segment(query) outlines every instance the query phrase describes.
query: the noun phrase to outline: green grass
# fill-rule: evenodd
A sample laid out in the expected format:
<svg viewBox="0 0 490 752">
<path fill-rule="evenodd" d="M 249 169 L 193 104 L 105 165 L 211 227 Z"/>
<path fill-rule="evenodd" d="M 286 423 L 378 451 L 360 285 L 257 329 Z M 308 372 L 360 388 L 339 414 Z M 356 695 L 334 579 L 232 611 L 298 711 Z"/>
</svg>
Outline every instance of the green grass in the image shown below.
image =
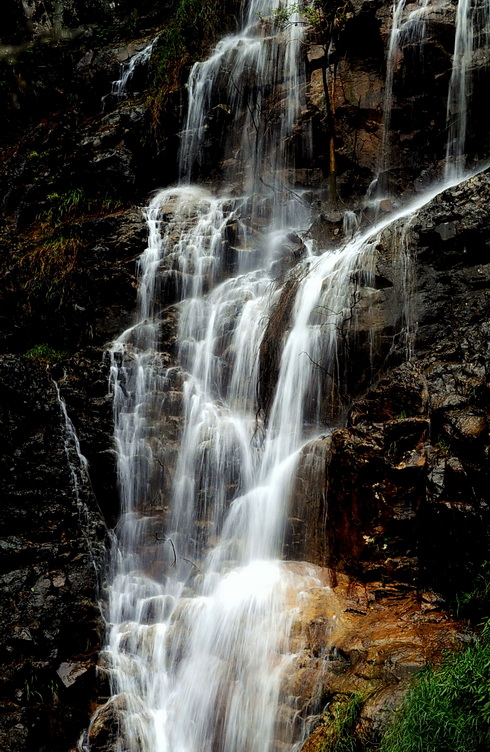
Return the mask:
<svg viewBox="0 0 490 752">
<path fill-rule="evenodd" d="M 321 724 L 308 740 L 305 745 L 306 752 L 358 752 L 362 747 L 362 738 L 356 733 L 356 729 L 364 702 L 363 696 L 359 694 L 343 694 L 337 693 L 324 710 L 321 719 Z"/>
<path fill-rule="evenodd" d="M 45 363 L 52 363 L 57 362 L 67 357 L 67 352 L 56 350 L 45 344 L 40 344 L 35 346 L 26 352 L 25 356 L 33 360 L 36 360 Z"/>
<path fill-rule="evenodd" d="M 83 187 L 75 187 L 60 194 L 57 192 L 50 193 L 46 197 L 50 205 L 45 217 L 55 225 L 67 220 L 71 216 L 80 213 L 85 207 L 87 200 Z"/>
<path fill-rule="evenodd" d="M 28 252 L 21 258 L 21 268 L 24 276 L 23 289 L 29 295 L 37 294 L 43 297 L 45 301 L 58 307 L 62 305 L 65 299 L 70 297 L 76 285 L 76 276 L 79 264 L 79 257 L 86 245 L 76 237 L 65 236 L 60 232 L 50 235 L 40 235 L 39 243 L 34 243 Z"/>
<path fill-rule="evenodd" d="M 360 716 L 364 701 L 362 696 L 358 694 L 353 694 L 344 702 L 338 705 L 335 709 L 331 711 L 331 722 L 329 728 L 329 739 L 326 748 L 329 752 L 356 752 L 359 747 L 359 738 L 354 735 L 355 729 Z"/>
<path fill-rule="evenodd" d="M 490 612 L 490 561 L 483 561 L 480 565 L 479 570 L 472 581 L 472 589 L 463 592 L 457 593 L 455 598 L 456 604 L 455 611 L 457 618 L 467 618 L 474 622 L 477 622 Z"/>
<path fill-rule="evenodd" d="M 19 267 L 22 278 L 22 288 L 31 299 L 36 297 L 59 309 L 65 302 L 69 301 L 77 288 L 80 275 L 84 273 L 83 262 L 88 245 L 82 238 L 84 216 L 105 214 L 121 209 L 122 203 L 119 199 L 104 195 L 89 197 L 82 187 L 73 187 L 64 191 L 53 191 L 46 196 L 46 205 L 37 217 L 37 221 L 27 236 L 29 241 L 25 252 L 19 260 Z"/>
<path fill-rule="evenodd" d="M 490 619 L 482 634 L 474 643 L 458 653 L 448 655 L 438 668 L 428 666 L 420 673 L 380 744 L 380 752 L 481 752 L 490 748 Z"/>
</svg>

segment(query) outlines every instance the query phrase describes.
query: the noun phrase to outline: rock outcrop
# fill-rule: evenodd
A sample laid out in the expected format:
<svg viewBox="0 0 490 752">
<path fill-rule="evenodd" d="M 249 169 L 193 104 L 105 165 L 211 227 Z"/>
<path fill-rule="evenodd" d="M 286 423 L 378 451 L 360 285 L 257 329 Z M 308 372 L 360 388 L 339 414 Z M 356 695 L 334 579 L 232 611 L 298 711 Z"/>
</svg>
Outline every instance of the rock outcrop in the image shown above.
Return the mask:
<svg viewBox="0 0 490 752">
<path fill-rule="evenodd" d="M 356 705 L 352 727 L 343 729 L 344 743 L 353 742 L 347 735 L 355 736 L 360 749 L 368 749 L 377 744 L 388 720 L 398 706 L 411 678 L 428 662 L 439 662 L 444 652 L 465 644 L 468 638 L 462 631 L 460 625 L 448 616 L 439 597 L 430 591 L 416 593 L 407 588 L 380 583 L 362 584 L 351 577 L 302 564 L 291 564 L 291 578 L 298 575 L 312 578 L 311 586 L 304 592 L 299 613 L 292 632 L 292 648 L 296 655 L 282 689 L 285 714 L 292 697 L 296 699 L 295 713 L 290 713 L 291 721 L 309 734 L 302 748 L 306 752 L 329 749 L 332 742 L 330 725 L 340 707 L 350 702 Z"/>
<path fill-rule="evenodd" d="M 293 493 L 291 517 L 292 556 L 314 555 L 314 561 L 351 574 L 367 582 L 383 580 L 436 590 L 450 599 L 467 588 L 487 556 L 489 528 L 487 459 L 490 445 L 488 415 L 490 269 L 488 258 L 489 219 L 487 205 L 490 177 L 487 171 L 441 193 L 404 223 L 403 246 L 401 250 L 396 226 L 387 228 L 377 240 L 376 272 L 389 283 L 390 289 L 400 289 L 398 253 L 405 253 L 410 277 L 403 306 L 398 306 L 398 331 L 411 336 L 413 352 L 410 362 L 386 370 L 386 362 L 405 358 L 406 337 L 395 338 L 393 328 L 393 300 L 380 289 L 361 289 L 373 306 L 380 306 L 378 341 L 385 354 L 385 366 L 376 385 L 351 405 L 346 427 L 334 430 L 331 438 L 306 446 L 298 472 L 297 490 Z M 360 310 L 369 317 L 369 308 L 360 299 Z M 355 350 L 350 355 L 353 365 L 360 359 Z"/>
</svg>

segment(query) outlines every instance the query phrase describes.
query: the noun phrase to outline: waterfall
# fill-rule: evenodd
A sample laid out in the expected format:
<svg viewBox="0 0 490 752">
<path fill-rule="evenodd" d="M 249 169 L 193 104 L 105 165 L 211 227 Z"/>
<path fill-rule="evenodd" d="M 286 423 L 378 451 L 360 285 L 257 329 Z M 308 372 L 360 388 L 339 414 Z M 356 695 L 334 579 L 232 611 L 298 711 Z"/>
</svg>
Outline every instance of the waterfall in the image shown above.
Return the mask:
<svg viewBox="0 0 490 752">
<path fill-rule="evenodd" d="M 138 263 L 139 290 L 136 322 L 113 343 L 111 373 L 122 515 L 114 535 L 108 611 L 108 641 L 103 655 L 110 675 L 115 708 L 121 725 L 117 750 L 128 752 L 267 752 L 294 747 L 301 739 L 300 724 L 294 721 L 295 699 L 283 695 L 280 682 L 295 660 L 289 637 L 301 591 L 321 584 L 310 571 L 301 577 L 280 559 L 290 490 L 302 447 L 311 440 L 328 434 L 327 418 L 334 420 L 343 389 L 342 341 L 356 321 L 360 277 L 373 292 L 375 249 L 382 231 L 392 222 L 406 286 L 410 283 L 410 261 L 405 242 L 408 224 L 416 211 L 435 195 L 436 190 L 361 233 L 354 214 L 345 214 L 346 242 L 337 248 L 317 248 L 307 234 L 310 219 L 305 192 L 294 185 L 290 175 L 298 145 L 293 136 L 302 111 L 304 92 L 300 52 L 302 31 L 295 2 L 285 8 L 291 24 L 275 30 L 269 2 L 253 0 L 240 31 L 220 41 L 207 60 L 193 66 L 188 84 L 188 117 L 181 135 L 180 184 L 156 193 L 147 208 L 148 246 Z M 220 170 L 213 190 L 190 181 L 213 172 L 217 156 L 209 135 L 211 118 L 224 118 Z M 175 362 L 161 349 L 162 332 L 175 315 L 179 318 Z M 413 336 L 412 311 L 402 309 L 409 355 Z M 394 60 L 397 25 L 389 47 Z M 279 704 L 289 705 L 290 715 L 278 713 Z M 178 302 L 172 307 L 162 304 L 169 295 Z M 301 146 L 308 152 L 308 137 Z"/>
<path fill-rule="evenodd" d="M 111 92 L 103 96 L 101 103 L 102 111 L 104 111 L 106 106 L 106 102 L 108 98 L 113 99 L 117 102 L 127 96 L 130 84 L 135 72 L 138 67 L 146 64 L 149 60 L 158 37 L 141 50 L 132 55 L 127 61 L 120 63 L 119 68 L 120 77 L 112 82 L 111 87 Z"/>
<path fill-rule="evenodd" d="M 282 385 L 270 410 L 269 431 L 257 416 L 258 356 L 269 313 L 280 292 L 274 288 L 274 270 L 288 248 L 300 246 L 308 257 L 311 251 L 290 233 L 307 226 L 309 215 L 300 192 L 292 187 L 287 172 L 294 165 L 289 141 L 304 98 L 304 82 L 300 82 L 301 26 L 273 32 L 273 22 L 261 20 L 269 4 L 254 4 L 250 9 L 241 32 L 222 41 L 206 62 L 195 64 L 189 79 L 189 113 L 182 137 L 180 186 L 157 193 L 148 209 L 149 244 L 139 263 L 138 322 L 121 336 L 112 349 L 112 376 L 122 513 L 113 554 L 114 575 L 110 591 L 109 618 L 111 626 L 106 653 L 122 710 L 124 742 L 128 749 L 149 751 L 215 749 L 266 752 L 281 738 L 290 741 L 290 733 L 276 722 L 281 676 L 291 659 L 287 643 L 292 610 L 285 608 L 288 591 L 288 572 L 278 559 L 288 490 L 303 439 L 302 429 L 305 394 L 314 385 L 313 366 L 304 353 L 311 335 L 313 359 L 319 346 L 320 324 L 310 333 L 307 321 L 323 286 L 319 275 L 299 282 L 304 289 L 294 308 L 291 344 L 278 376 Z M 227 148 L 239 186 L 232 195 L 222 191 L 218 196 L 189 182 L 206 160 L 207 113 L 217 107 L 232 120 Z M 181 400 L 184 419 L 171 493 L 171 509 L 166 515 L 159 495 L 165 461 L 160 435 L 168 401 Z M 178 368 L 165 369 L 158 346 L 162 315 L 159 302 L 161 287 L 173 287 L 179 300 Z M 267 88 L 281 94 L 274 123 L 266 122 Z"/>
<path fill-rule="evenodd" d="M 391 166 L 391 156 L 390 135 L 394 97 L 394 80 L 395 74 L 400 65 L 402 53 L 402 44 L 410 44 L 416 46 L 420 49 L 426 30 L 426 13 L 430 7 L 429 0 L 419 0 L 407 13 L 407 5 L 406 0 L 396 0 L 392 7 L 392 18 L 386 58 L 386 70 L 383 103 L 383 123 L 376 175 L 367 192 L 367 204 L 377 209 L 381 200 L 389 195 L 388 172 Z"/>
<path fill-rule="evenodd" d="M 94 568 L 97 572 L 100 565 L 100 550 L 96 552 L 93 539 L 94 525 L 93 511 L 88 508 L 86 500 L 86 487 L 90 485 L 90 480 L 88 471 L 89 467 L 88 460 L 82 453 L 78 436 L 72 421 L 69 416 L 65 402 L 61 395 L 58 383 L 53 380 L 53 384 L 57 397 L 65 433 L 64 444 L 64 451 L 71 478 L 73 493 L 77 507 L 81 530 L 91 557 Z"/>
<path fill-rule="evenodd" d="M 446 150 L 445 177 L 448 180 L 462 179 L 466 166 L 466 143 L 469 118 L 471 114 L 472 76 L 472 68 L 475 64 L 475 57 L 478 51 L 487 57 L 489 39 L 490 3 L 486 0 L 481 3 L 477 3 L 470 0 L 459 0 L 456 13 L 454 53 L 446 110 L 446 125 L 448 134 Z"/>
<path fill-rule="evenodd" d="M 249 4 L 243 27 L 237 34 L 224 38 L 206 61 L 197 63 L 192 68 L 188 84 L 189 99 L 187 119 L 183 133 L 180 160 L 181 182 L 190 182 L 207 156 L 206 140 L 210 114 L 221 114 L 225 121 L 226 132 L 222 134 L 226 153 L 230 155 L 224 167 L 224 179 L 238 185 L 238 190 L 246 195 L 249 205 L 247 210 L 253 225 L 266 219 L 270 224 L 271 212 L 277 217 L 279 228 L 290 223 L 301 227 L 308 221 L 299 192 L 292 187 L 288 172 L 294 165 L 294 137 L 293 128 L 305 106 L 304 62 L 301 53 L 304 29 L 295 3 L 285 3 L 286 27 L 277 26 L 273 16 L 284 6 L 280 0 L 267 3 L 263 0 L 253 0 Z"/>
</svg>

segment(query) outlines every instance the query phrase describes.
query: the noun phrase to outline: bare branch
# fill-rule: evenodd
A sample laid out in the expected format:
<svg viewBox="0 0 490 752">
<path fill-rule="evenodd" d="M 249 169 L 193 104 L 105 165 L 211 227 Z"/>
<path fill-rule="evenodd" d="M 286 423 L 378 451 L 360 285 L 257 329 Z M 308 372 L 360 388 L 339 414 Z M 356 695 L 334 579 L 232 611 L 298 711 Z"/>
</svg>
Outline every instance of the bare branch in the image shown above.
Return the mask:
<svg viewBox="0 0 490 752">
<path fill-rule="evenodd" d="M 312 359 L 310 355 L 305 351 L 303 351 L 298 354 L 305 354 L 313 365 L 320 369 L 325 373 L 332 379 L 334 379 L 334 375 L 330 372 L 325 369 L 322 365 Z"/>
</svg>

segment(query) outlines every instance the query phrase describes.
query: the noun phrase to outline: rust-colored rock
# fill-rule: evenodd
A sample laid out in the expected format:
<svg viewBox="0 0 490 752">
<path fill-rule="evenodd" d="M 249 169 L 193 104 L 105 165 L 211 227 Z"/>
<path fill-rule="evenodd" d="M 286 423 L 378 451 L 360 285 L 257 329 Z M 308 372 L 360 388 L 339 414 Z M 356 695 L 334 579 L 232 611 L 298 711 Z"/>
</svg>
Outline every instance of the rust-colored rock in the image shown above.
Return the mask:
<svg viewBox="0 0 490 752">
<path fill-rule="evenodd" d="M 336 697 L 358 695 L 363 699 L 359 722 L 364 734 L 377 739 L 394 709 L 400 703 L 410 678 L 428 662 L 438 662 L 446 650 L 452 650 L 465 641 L 461 626 L 446 614 L 442 599 L 429 592 L 419 592 L 403 586 L 389 587 L 380 582 L 364 584 L 339 573 L 309 566 L 308 575 L 318 580 L 302 592 L 293 632 L 291 649 L 297 653 L 282 689 L 285 696 L 296 697 L 300 720 L 305 721 L 314 732 L 303 748 L 306 752 L 317 748 L 324 736 L 325 728 L 322 713 Z M 302 575 L 301 565 L 293 564 L 291 568 L 292 575 Z"/>
</svg>

